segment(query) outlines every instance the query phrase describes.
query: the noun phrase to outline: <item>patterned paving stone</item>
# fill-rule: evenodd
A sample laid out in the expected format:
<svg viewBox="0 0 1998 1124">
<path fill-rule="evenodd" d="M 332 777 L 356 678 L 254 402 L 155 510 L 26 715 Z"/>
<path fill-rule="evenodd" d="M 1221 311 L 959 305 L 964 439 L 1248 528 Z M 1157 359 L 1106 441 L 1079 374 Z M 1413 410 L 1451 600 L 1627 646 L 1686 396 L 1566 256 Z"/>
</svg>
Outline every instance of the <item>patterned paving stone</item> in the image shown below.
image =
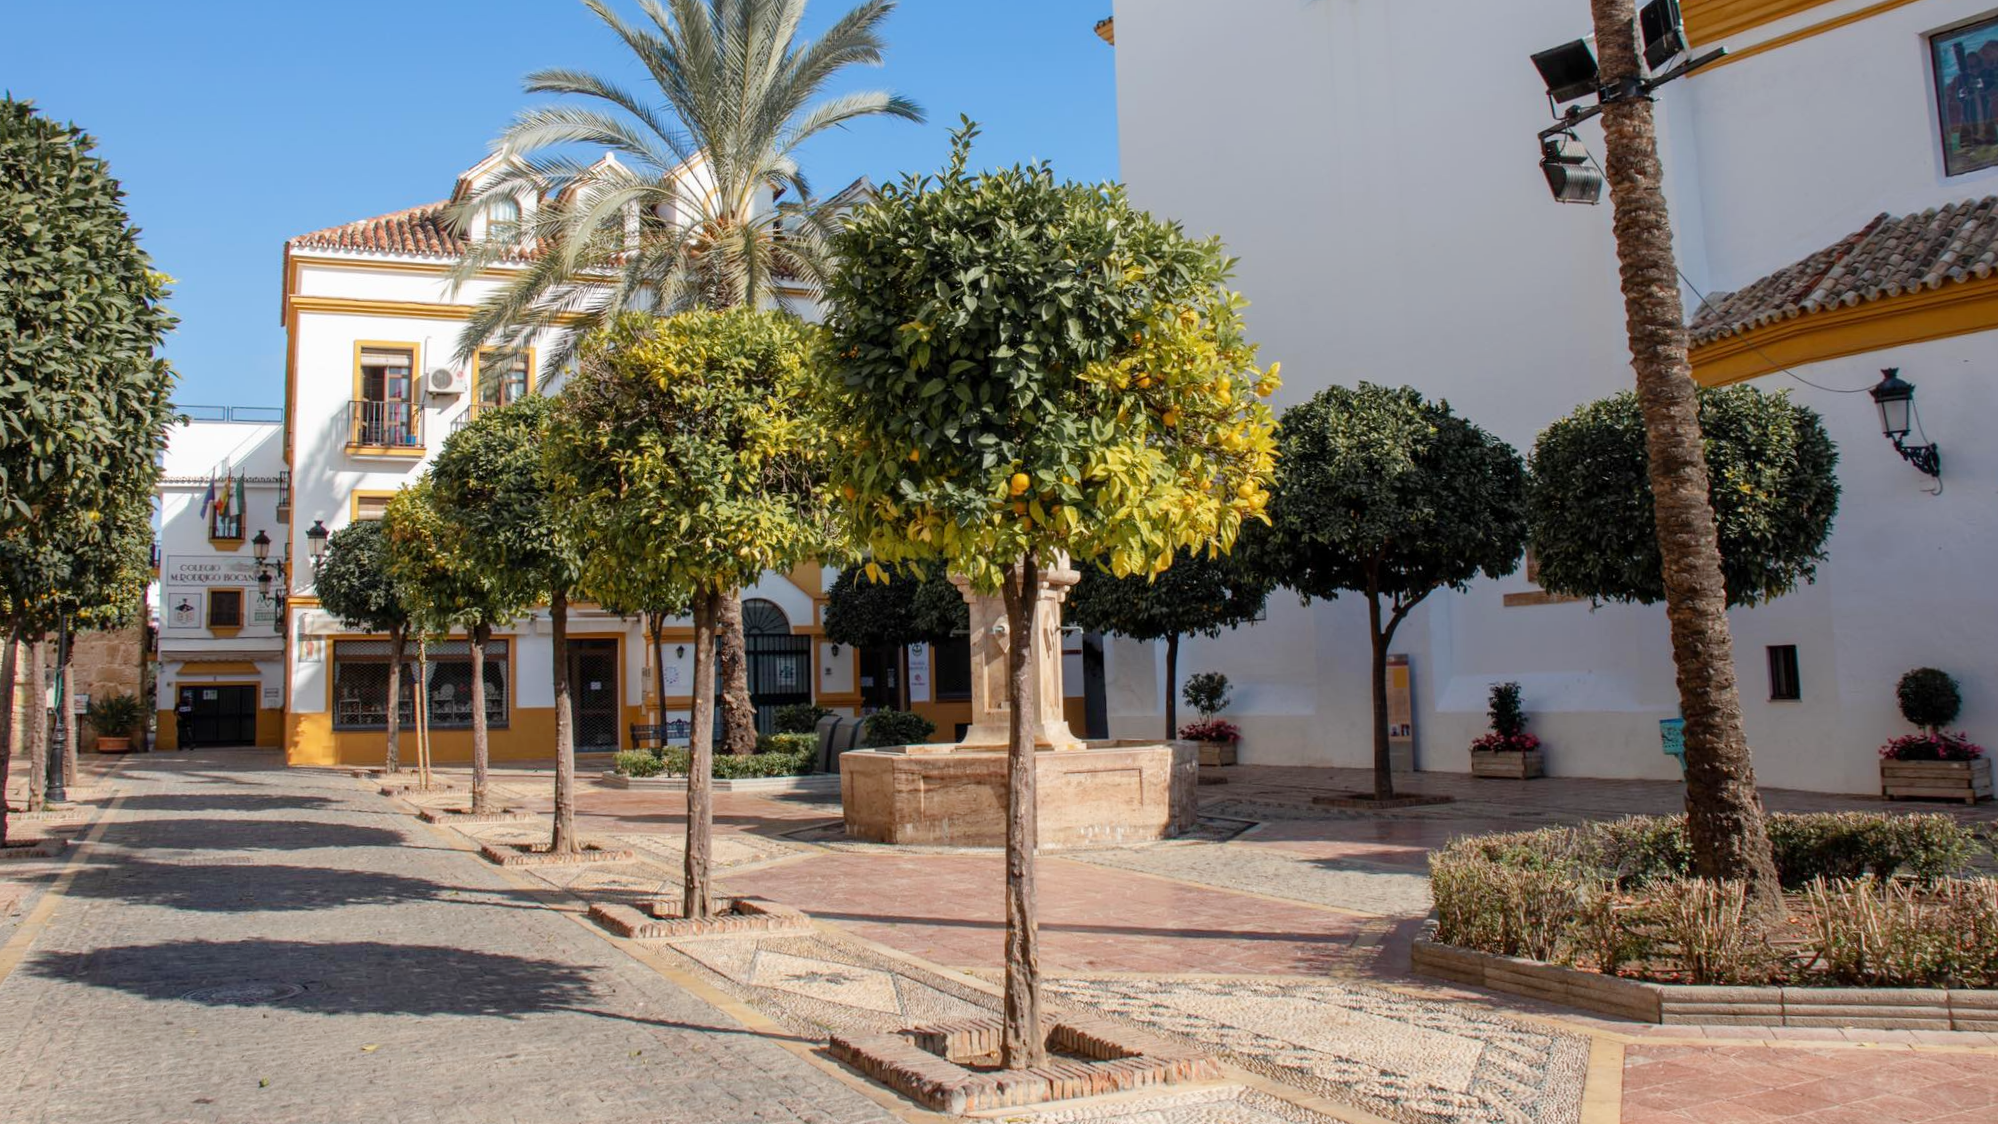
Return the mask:
<svg viewBox="0 0 1998 1124">
<path fill-rule="evenodd" d="M 1334 1119 L 1257 1091 L 1232 1087 L 1196 1091 L 1142 1100 L 1056 1109 L 1021 1117 L 1007 1116 L 1008 1124 L 1339 1124 Z"/>
<path fill-rule="evenodd" d="M 919 1024 L 951 1022 L 991 1013 L 998 1005 L 989 992 L 885 956 L 859 944 L 816 933 L 803 935 L 709 937 L 670 942 L 656 952 L 681 962 L 716 986 L 793 1029 L 820 1037 L 834 1033 L 884 1033 Z"/>
<path fill-rule="evenodd" d="M 1581 1094 L 1590 1052 L 1586 1038 L 1461 1005 L 1430 1002 L 1369 988 L 1321 983 L 1206 980 L 1066 979 L 1049 982 L 1050 994 L 1214 1050 L 1236 1064 L 1270 1078 L 1410 1124 L 1572 1124 L 1579 1119 Z"/>
<path fill-rule="evenodd" d="M 1250 850 L 1233 844 L 1116 849 L 1063 854 L 1073 861 L 1164 876 L 1195 883 L 1274 896 L 1361 912 L 1392 916 L 1425 915 L 1432 905 L 1426 875 L 1329 860 L 1320 860 L 1263 849 Z"/>
</svg>

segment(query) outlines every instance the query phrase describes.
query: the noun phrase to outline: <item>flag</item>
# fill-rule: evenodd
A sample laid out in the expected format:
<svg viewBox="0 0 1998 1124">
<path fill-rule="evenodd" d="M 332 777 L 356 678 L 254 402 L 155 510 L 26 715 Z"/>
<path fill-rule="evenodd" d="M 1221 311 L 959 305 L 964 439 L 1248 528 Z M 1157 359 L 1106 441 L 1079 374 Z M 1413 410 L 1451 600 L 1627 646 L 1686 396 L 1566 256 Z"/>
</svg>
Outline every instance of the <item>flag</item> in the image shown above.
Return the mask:
<svg viewBox="0 0 1998 1124">
<path fill-rule="evenodd" d="M 246 494 L 246 477 L 237 477 L 235 483 L 236 487 L 235 494 L 235 517 L 239 520 L 243 518 L 247 511 Z"/>
<path fill-rule="evenodd" d="M 215 506 L 217 499 L 215 475 L 212 468 L 207 490 L 202 502 L 201 511 L 201 517 L 207 520 Z"/>
</svg>

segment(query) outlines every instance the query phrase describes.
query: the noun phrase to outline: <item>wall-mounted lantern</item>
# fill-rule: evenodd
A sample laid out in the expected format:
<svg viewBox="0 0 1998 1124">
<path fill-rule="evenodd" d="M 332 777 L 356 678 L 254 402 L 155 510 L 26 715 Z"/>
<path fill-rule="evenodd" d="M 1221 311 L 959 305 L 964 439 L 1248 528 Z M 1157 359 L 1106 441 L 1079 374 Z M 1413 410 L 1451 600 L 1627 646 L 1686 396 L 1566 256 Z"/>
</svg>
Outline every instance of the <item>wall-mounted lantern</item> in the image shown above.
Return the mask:
<svg viewBox="0 0 1998 1124">
<path fill-rule="evenodd" d="M 1882 379 L 1869 393 L 1875 402 L 1880 414 L 1883 435 L 1891 440 L 1897 452 L 1920 472 L 1932 477 L 1940 478 L 1940 452 L 1935 444 L 1909 445 L 1904 442 L 1911 430 L 1914 415 L 1913 406 L 1914 385 L 1901 379 L 1896 368 L 1882 369 Z"/>
</svg>

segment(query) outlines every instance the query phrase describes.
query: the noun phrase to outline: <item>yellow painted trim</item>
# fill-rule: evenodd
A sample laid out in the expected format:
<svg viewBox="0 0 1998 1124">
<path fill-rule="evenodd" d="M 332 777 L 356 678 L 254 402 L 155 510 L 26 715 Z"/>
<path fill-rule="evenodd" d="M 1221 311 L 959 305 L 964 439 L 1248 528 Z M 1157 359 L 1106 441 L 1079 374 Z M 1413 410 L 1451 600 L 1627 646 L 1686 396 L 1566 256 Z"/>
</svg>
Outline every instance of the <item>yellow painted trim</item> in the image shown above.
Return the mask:
<svg viewBox="0 0 1998 1124">
<path fill-rule="evenodd" d="M 349 404 L 362 400 L 363 373 L 362 358 L 365 349 L 407 350 L 411 356 L 409 408 L 421 429 L 428 420 L 421 415 L 425 408 L 423 397 L 423 355 L 421 342 L 394 340 L 357 340 L 353 342 L 352 385 Z M 347 419 L 345 449 L 347 455 L 421 458 L 425 453 L 429 434 L 422 434 L 419 445 L 390 447 L 359 444 L 353 440 L 355 433 L 350 413 Z"/>
<path fill-rule="evenodd" d="M 1682 12 L 1689 39 L 1697 46 L 1712 45 L 1729 36 L 1777 21 L 1826 3 L 1831 0 L 1683 0 Z"/>
<path fill-rule="evenodd" d="M 232 552 L 238 551 L 244 544 L 246 540 L 240 536 L 229 538 L 217 538 L 211 537 L 208 541 L 213 548 L 218 550 Z"/>
<path fill-rule="evenodd" d="M 485 357 L 496 349 L 482 348 L 474 356 L 470 378 L 471 408 L 476 409 L 481 405 L 480 390 L 480 377 Z M 534 394 L 536 384 L 536 348 L 523 348 L 523 357 L 526 366 L 527 380 L 524 396 Z M 497 403 L 494 405 L 503 405 L 507 403 Z"/>
<path fill-rule="evenodd" d="M 211 623 L 206 626 L 208 632 L 217 636 L 233 636 L 240 632 L 246 619 L 249 606 L 247 589 L 243 587 L 210 587 L 205 592 L 205 620 L 212 622 L 215 595 L 219 593 L 233 593 L 237 596 L 239 624 L 217 626 Z"/>
<path fill-rule="evenodd" d="M 295 296 L 290 299 L 294 311 L 303 312 L 449 320 L 469 320 L 476 310 L 473 305 L 333 297 Z M 581 313 L 565 312 L 554 316 L 554 324 L 566 326 L 580 323 L 584 318 Z"/>
<path fill-rule="evenodd" d="M 1910 4 L 1917 0 L 1881 0 L 1881 2 L 1734 51 L 1699 71 L 1695 72 L 1694 76 L 1802 41 Z M 1688 15 L 1689 37 L 1693 34 L 1691 30 L 1691 19 Z M 1702 41 L 1696 37 L 1695 43 Z"/>
<path fill-rule="evenodd" d="M 454 268 L 452 264 L 376 260 L 315 255 L 294 255 L 292 259 L 295 279 L 297 269 L 303 267 L 408 273 L 443 277 L 450 275 Z M 492 267 L 481 268 L 474 276 L 481 279 L 506 279 L 516 276 L 525 265 L 511 269 Z"/>
<path fill-rule="evenodd" d="M 349 522 L 360 521 L 360 501 L 365 498 L 390 500 L 397 494 L 397 490 L 363 489 L 357 489 L 349 496 Z M 296 598 L 291 601 L 296 602 Z"/>
<path fill-rule="evenodd" d="M 1704 386 L 1725 386 L 1796 366 L 1932 340 L 1992 330 L 1998 326 L 1998 276 L 1888 297 L 1823 312 L 1807 313 L 1698 346 L 1689 353 L 1695 381 Z"/>
<path fill-rule="evenodd" d="M 178 677 L 183 679 L 188 676 L 231 675 L 261 675 L 261 670 L 255 662 L 238 660 L 207 663 L 182 661 L 182 669 Z"/>
</svg>

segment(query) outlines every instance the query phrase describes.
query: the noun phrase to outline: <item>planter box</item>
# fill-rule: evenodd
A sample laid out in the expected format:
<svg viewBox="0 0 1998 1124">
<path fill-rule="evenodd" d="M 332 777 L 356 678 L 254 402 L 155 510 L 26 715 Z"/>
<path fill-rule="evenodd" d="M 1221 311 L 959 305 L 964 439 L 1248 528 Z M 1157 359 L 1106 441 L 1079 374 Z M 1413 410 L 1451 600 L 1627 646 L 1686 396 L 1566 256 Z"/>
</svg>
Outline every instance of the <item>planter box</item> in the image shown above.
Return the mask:
<svg viewBox="0 0 1998 1124">
<path fill-rule="evenodd" d="M 1227 742 L 1197 742 L 1198 750 L 1198 765 L 1207 767 L 1230 766 L 1237 764 L 1237 743 Z"/>
<path fill-rule="evenodd" d="M 1991 759 L 1981 757 L 1967 761 L 1900 761 L 1883 759 L 1880 764 L 1882 795 L 1888 799 L 1921 798 L 1954 800 L 1969 804 L 1993 798 Z"/>
<path fill-rule="evenodd" d="M 1516 779 L 1529 779 L 1543 776 L 1543 754 L 1538 750 L 1524 752 L 1506 751 L 1474 751 L 1470 752 L 1473 777 Z"/>
</svg>

